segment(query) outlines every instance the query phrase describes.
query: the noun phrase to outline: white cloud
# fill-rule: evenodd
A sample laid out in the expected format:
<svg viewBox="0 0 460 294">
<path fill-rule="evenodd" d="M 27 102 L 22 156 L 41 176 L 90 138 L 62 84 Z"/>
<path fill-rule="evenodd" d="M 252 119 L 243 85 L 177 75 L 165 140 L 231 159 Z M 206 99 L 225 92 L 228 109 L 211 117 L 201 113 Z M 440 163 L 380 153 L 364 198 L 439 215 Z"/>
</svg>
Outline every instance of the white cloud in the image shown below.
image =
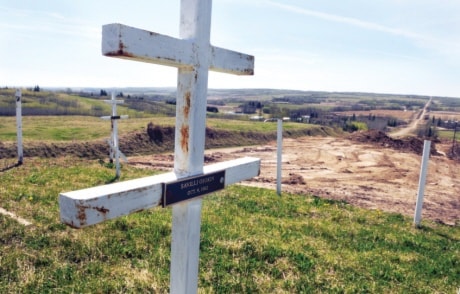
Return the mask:
<svg viewBox="0 0 460 294">
<path fill-rule="evenodd" d="M 93 25 L 87 21 L 80 19 L 65 16 L 57 12 L 51 11 L 46 11 L 10 8 L 0 7 L 0 29 L 5 30 L 12 31 L 16 33 L 39 34 L 42 36 L 45 34 L 66 36 L 73 37 L 77 37 L 94 38 L 94 36 L 99 34 L 100 28 Z"/>
<path fill-rule="evenodd" d="M 460 55 L 456 52 L 460 51 L 460 45 L 457 41 L 458 37 L 452 40 L 449 36 L 442 38 L 437 37 L 424 33 L 420 33 L 403 28 L 393 27 L 355 18 L 317 11 L 296 6 L 278 3 L 274 1 L 267 1 L 267 3 L 275 7 L 294 13 L 309 16 L 328 21 L 353 26 L 367 30 L 379 32 L 402 37 L 411 40 L 415 45 L 433 50 L 444 55 L 452 57 L 460 61 Z"/>
</svg>

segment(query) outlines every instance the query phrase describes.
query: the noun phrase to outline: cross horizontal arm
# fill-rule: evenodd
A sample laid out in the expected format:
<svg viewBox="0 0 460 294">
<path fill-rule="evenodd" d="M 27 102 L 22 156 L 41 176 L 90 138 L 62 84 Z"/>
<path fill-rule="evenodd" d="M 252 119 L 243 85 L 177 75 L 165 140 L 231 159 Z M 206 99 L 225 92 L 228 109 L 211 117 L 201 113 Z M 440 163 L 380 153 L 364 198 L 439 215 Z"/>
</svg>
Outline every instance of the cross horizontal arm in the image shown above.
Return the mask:
<svg viewBox="0 0 460 294">
<path fill-rule="evenodd" d="M 178 180 L 175 173 L 172 172 L 163 174 L 106 185 L 75 191 L 63 193 L 59 194 L 60 217 L 62 222 L 76 228 L 81 228 L 102 222 L 111 219 L 161 205 L 164 184 L 174 182 Z M 203 173 L 208 174 L 218 171 L 225 170 L 225 185 L 229 185 L 259 175 L 260 167 L 260 159 L 247 157 L 203 167 Z"/>
<path fill-rule="evenodd" d="M 123 104 L 124 102 L 124 100 L 102 100 L 106 103 L 111 104 Z"/>
<path fill-rule="evenodd" d="M 196 46 L 192 40 L 179 39 L 135 28 L 120 24 L 108 24 L 103 26 L 102 47 L 102 54 L 106 56 L 132 60 L 143 62 L 182 68 L 192 68 L 198 64 L 195 56 Z M 234 74 L 239 75 L 254 75 L 254 57 L 249 55 L 208 45 L 210 64 L 210 70 L 214 71 Z"/>
<path fill-rule="evenodd" d="M 123 115 L 119 116 L 105 116 L 99 117 L 104 120 L 119 119 L 126 119 L 130 117 L 127 115 Z"/>
<path fill-rule="evenodd" d="M 210 49 L 211 51 L 210 68 L 213 71 L 232 74 L 239 75 L 254 75 L 254 56 L 241 53 L 217 47 L 211 46 Z"/>
<path fill-rule="evenodd" d="M 143 62 L 176 67 L 191 67 L 193 63 L 192 55 L 193 47 L 193 43 L 167 36 L 135 28 L 120 24 L 109 24 L 103 26 L 102 47 L 102 54 L 106 56 L 133 60 Z"/>
</svg>

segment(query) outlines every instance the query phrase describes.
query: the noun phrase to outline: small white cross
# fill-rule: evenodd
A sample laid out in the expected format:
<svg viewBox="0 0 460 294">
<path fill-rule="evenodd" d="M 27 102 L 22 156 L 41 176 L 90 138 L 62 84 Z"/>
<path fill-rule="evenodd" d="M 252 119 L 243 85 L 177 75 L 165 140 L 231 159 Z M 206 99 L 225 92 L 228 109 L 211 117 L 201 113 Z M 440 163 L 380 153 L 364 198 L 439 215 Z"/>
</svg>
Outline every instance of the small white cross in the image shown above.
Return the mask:
<svg viewBox="0 0 460 294">
<path fill-rule="evenodd" d="M 117 119 L 126 119 L 129 117 L 126 115 L 121 116 L 117 115 L 117 104 L 123 104 L 125 100 L 116 100 L 114 92 L 112 92 L 111 100 L 104 100 L 104 102 L 112 105 L 112 116 L 102 116 L 101 118 L 105 120 L 111 120 L 111 138 L 109 142 L 110 150 L 110 158 L 112 161 L 115 157 L 116 173 L 116 178 L 120 178 L 120 165 L 119 160 L 120 156 L 124 157 L 124 156 L 119 149 L 118 130 L 118 126 Z"/>
</svg>

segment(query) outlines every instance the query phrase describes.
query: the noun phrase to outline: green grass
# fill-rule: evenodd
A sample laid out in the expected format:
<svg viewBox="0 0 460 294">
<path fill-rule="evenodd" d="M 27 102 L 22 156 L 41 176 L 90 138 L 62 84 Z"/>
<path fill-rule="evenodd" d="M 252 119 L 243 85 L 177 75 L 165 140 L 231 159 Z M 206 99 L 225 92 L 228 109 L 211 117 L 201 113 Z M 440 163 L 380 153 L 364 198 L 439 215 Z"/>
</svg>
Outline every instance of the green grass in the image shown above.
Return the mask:
<svg viewBox="0 0 460 294">
<path fill-rule="evenodd" d="M 440 138 L 444 139 L 448 139 L 452 140 L 453 139 L 454 131 L 452 130 L 438 130 L 437 133 Z M 460 134 L 457 130 L 456 139 L 456 141 L 459 141 L 460 139 Z"/>
<path fill-rule="evenodd" d="M 37 141 L 80 141 L 97 139 L 109 137 L 111 128 L 110 121 L 104 120 L 97 117 L 83 116 L 23 116 L 23 136 L 24 140 Z M 173 118 L 160 117 L 156 118 L 136 118 L 123 120 L 119 120 L 118 125 L 119 134 L 121 135 L 136 131 L 145 131 L 149 122 L 161 125 L 167 125 L 174 124 Z M 16 117 L 0 117 L 0 141 L 16 141 Z"/>
<path fill-rule="evenodd" d="M 284 194 L 280 198 L 274 191 L 235 185 L 206 197 L 203 204 L 199 280 L 199 292 L 204 293 L 402 293 L 455 293 L 460 286 L 460 226 L 451 227 L 424 220 L 421 229 L 414 229 L 411 218 L 400 215 L 356 208 L 342 202 L 327 200 L 312 196 Z M 8 217 L 0 215 L 0 293 L 163 293 L 168 291 L 169 281 L 171 210 L 156 208 L 80 230 L 72 229 L 60 223 L 57 199 L 60 192 L 113 182 L 114 170 L 104 163 L 71 158 L 52 159 L 28 159 L 24 165 L 0 172 L 0 202 L 2 207 L 34 223 L 31 227 L 24 227 Z M 124 166 L 122 168 L 122 180 L 151 175 L 151 171 Z"/>
<path fill-rule="evenodd" d="M 277 128 L 277 123 L 275 122 L 244 121 L 235 120 L 219 119 L 208 119 L 207 122 L 208 127 L 225 130 L 232 131 L 252 131 L 258 133 L 263 133 L 276 132 Z M 287 131 L 294 130 L 310 129 L 317 128 L 317 126 L 305 124 L 296 123 L 288 122 L 284 122 L 283 125 L 283 130 Z"/>
<path fill-rule="evenodd" d="M 80 141 L 97 139 L 109 137 L 111 125 L 109 121 L 103 120 L 97 117 L 83 116 L 23 116 L 23 137 L 25 141 Z M 212 128 L 231 131 L 251 131 L 257 133 L 263 133 L 276 132 L 277 127 L 277 123 L 270 123 L 246 121 L 240 121 L 220 119 L 207 119 L 207 126 Z M 155 125 L 168 126 L 174 126 L 175 122 L 175 117 L 152 117 L 148 118 L 131 118 L 124 120 L 118 120 L 118 126 L 119 134 L 121 135 L 136 131 L 145 131 L 149 122 L 153 122 Z M 10 117 L 0 116 L 0 141 L 16 141 L 16 117 Z M 295 123 L 283 123 L 283 129 L 286 131 L 291 131 L 307 129 L 319 129 L 319 126 Z"/>
</svg>

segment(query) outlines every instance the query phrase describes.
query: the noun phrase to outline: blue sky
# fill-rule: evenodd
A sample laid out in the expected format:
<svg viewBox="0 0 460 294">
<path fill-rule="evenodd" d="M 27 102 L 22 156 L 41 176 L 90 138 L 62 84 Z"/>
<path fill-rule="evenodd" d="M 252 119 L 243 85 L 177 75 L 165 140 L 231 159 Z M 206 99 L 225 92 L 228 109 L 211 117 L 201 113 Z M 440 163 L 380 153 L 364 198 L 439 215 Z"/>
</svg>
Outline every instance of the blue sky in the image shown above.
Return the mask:
<svg viewBox="0 0 460 294">
<path fill-rule="evenodd" d="M 241 52 L 255 56 L 255 75 L 243 77 L 211 72 L 209 79 L 209 88 L 269 88 L 326 91 L 350 91 L 447 96 L 460 97 L 460 1 L 456 0 L 297 0 L 214 0 L 210 41 L 213 45 Z M 110 23 L 120 23 L 175 37 L 179 35 L 180 0 L 134 0 L 130 1 L 86 0 L 53 0 L 47 1 L 25 0 L 0 0 L 0 86 L 27 86 L 98 87 L 102 88 L 148 86 L 155 87 L 176 86 L 177 69 L 105 57 L 101 53 L 101 26 Z"/>
</svg>

